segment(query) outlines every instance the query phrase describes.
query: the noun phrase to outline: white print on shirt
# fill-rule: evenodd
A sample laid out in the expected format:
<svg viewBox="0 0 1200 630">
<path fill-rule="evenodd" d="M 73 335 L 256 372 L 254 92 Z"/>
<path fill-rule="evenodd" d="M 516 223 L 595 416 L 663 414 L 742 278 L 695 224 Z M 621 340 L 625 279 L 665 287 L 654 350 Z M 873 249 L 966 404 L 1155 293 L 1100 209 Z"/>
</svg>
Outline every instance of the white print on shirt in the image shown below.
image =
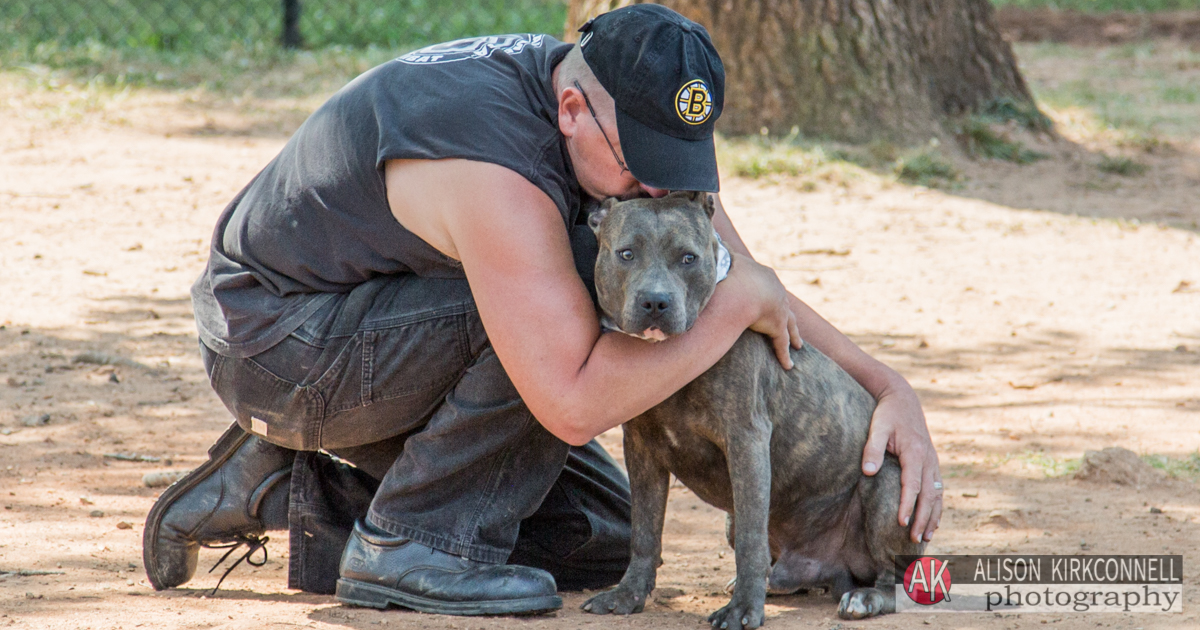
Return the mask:
<svg viewBox="0 0 1200 630">
<path fill-rule="evenodd" d="M 539 47 L 543 45 L 544 35 L 538 34 L 511 34 L 479 37 L 462 39 L 430 46 L 408 53 L 397 59 L 402 62 L 415 65 L 445 63 L 470 59 L 478 59 L 490 57 L 497 50 L 510 55 L 520 54 L 527 46 Z"/>
</svg>

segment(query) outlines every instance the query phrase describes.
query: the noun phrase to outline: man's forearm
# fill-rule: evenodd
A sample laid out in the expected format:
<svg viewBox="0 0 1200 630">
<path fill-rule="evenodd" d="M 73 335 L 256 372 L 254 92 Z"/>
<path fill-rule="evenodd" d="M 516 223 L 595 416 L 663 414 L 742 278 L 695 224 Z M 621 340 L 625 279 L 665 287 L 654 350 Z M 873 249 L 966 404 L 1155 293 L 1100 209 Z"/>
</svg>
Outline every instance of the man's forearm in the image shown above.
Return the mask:
<svg viewBox="0 0 1200 630">
<path fill-rule="evenodd" d="M 899 390 L 910 389 L 907 383 L 897 372 L 870 356 L 800 299 L 790 294 L 791 308 L 796 317 L 801 337 L 805 343 L 809 343 L 832 359 L 866 389 L 877 400 L 888 393 Z M 714 226 L 729 249 L 746 256 L 753 257 L 723 208 L 719 196 L 714 195 L 715 211 L 713 218 Z"/>
<path fill-rule="evenodd" d="M 829 357 L 847 372 L 874 397 L 878 400 L 885 395 L 901 389 L 910 389 L 906 381 L 894 370 L 869 355 L 806 304 L 793 295 L 791 299 L 792 310 L 796 315 L 801 337 L 805 343 L 809 343 Z"/>
</svg>

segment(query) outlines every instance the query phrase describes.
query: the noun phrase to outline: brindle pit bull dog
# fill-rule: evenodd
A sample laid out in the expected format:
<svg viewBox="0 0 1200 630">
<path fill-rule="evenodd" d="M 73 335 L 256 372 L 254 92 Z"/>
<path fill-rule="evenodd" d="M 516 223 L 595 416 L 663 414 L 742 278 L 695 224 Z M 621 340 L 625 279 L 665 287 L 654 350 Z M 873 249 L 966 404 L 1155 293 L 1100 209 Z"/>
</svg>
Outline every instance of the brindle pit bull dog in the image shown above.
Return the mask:
<svg viewBox="0 0 1200 630">
<path fill-rule="evenodd" d="M 724 629 L 757 628 L 763 623 L 765 596 L 827 586 L 839 601 L 839 616 L 856 619 L 895 611 L 893 555 L 922 553 L 924 545 L 911 542 L 896 518 L 900 493 L 900 466 L 890 454 L 874 477 L 861 475 L 861 460 L 875 403 L 872 397 L 833 361 L 808 344 L 790 353 L 796 367 L 784 371 L 765 337 L 747 330 L 716 365 L 658 406 L 624 424 L 624 452 L 632 489 L 632 560 L 619 586 L 588 599 L 583 609 L 598 614 L 640 612 L 655 584 L 671 473 L 703 500 L 727 512 L 727 537 L 736 555 L 736 581 L 730 603 L 708 617 L 713 626 Z M 588 218 L 600 244 L 595 276 L 603 323 L 608 328 L 651 340 L 667 339 L 689 329 L 715 290 L 719 247 L 711 221 L 713 206 L 708 194 L 677 192 L 660 199 L 608 200 Z"/>
</svg>

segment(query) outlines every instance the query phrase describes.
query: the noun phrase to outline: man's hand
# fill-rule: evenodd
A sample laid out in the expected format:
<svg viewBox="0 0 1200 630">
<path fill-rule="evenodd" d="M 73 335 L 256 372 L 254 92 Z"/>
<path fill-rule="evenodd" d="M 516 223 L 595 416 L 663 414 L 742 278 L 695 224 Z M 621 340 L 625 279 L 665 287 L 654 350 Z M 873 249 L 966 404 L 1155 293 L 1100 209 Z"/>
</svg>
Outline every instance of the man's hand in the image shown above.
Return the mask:
<svg viewBox="0 0 1200 630">
<path fill-rule="evenodd" d="M 749 290 L 748 303 L 762 305 L 758 317 L 750 329 L 769 337 L 778 359 L 785 369 L 789 370 L 794 366 L 790 354 L 790 348 L 802 348 L 802 342 L 796 317 L 790 306 L 790 296 L 773 269 L 759 264 L 750 257 L 734 252 L 734 259 L 729 278 L 735 283 L 741 284 Z"/>
<path fill-rule="evenodd" d="M 898 516 L 899 522 L 905 526 L 911 525 L 910 536 L 914 542 L 929 541 L 939 525 L 943 507 L 943 492 L 938 457 L 931 440 L 920 404 L 913 389 L 902 381 L 887 388 L 878 398 L 863 456 L 862 472 L 868 476 L 876 474 L 882 465 L 886 450 L 896 455 L 900 460 L 902 486 Z"/>
<path fill-rule="evenodd" d="M 901 525 L 912 525 L 911 534 L 914 541 L 929 540 L 939 525 L 942 511 L 942 486 L 937 455 L 928 432 L 920 403 L 914 391 L 900 375 L 868 355 L 797 297 L 789 295 L 789 307 L 793 314 L 789 321 L 789 333 L 794 340 L 801 334 L 805 341 L 831 358 L 876 398 L 877 406 L 873 415 L 862 466 L 863 474 L 874 475 L 881 468 L 886 450 L 896 454 L 900 460 L 902 489 L 898 517 Z M 749 263 L 750 253 L 726 214 L 718 196 L 713 195 L 716 209 L 713 219 L 715 227 L 730 250 L 737 258 L 734 265 Z M 769 331 L 756 329 L 773 337 L 778 355 L 780 347 L 777 337 Z M 798 330 L 792 334 L 790 327 L 792 322 L 798 323 Z"/>
</svg>

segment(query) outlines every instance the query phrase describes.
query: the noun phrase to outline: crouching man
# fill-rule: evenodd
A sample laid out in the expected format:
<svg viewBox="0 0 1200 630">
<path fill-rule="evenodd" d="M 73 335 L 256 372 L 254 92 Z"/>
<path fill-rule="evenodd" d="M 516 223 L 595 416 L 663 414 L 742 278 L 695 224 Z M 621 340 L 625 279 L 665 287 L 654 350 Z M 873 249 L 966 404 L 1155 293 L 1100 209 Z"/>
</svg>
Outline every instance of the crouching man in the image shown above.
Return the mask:
<svg viewBox="0 0 1200 630">
<path fill-rule="evenodd" d="M 937 479 L 936 460 L 915 395 L 901 377 L 868 357 L 782 287 L 773 271 L 754 262 L 721 209 L 715 223 L 737 260 L 692 330 L 669 342 L 653 345 L 624 335 L 602 335 L 590 291 L 596 244 L 580 208 L 588 198 L 659 196 L 670 190 L 718 191 L 712 132 L 723 102 L 724 71 L 705 29 L 661 6 L 633 5 L 588 22 L 578 47 L 541 35 L 512 35 L 463 40 L 422 49 L 370 70 L 339 91 L 301 126 L 276 158 L 237 195 L 218 220 L 207 268 L 191 290 L 205 367 L 215 390 L 237 420 L 209 451 L 210 460 L 162 494 L 150 512 L 144 533 L 144 565 L 155 589 L 174 588 L 192 579 L 201 547 L 245 547 L 242 560 L 265 562 L 265 530 L 290 531 L 289 586 L 376 608 L 396 605 L 445 615 L 530 613 L 562 607 L 556 589 L 598 588 L 618 582 L 629 560 L 629 490 L 625 475 L 593 438 L 660 402 L 714 364 L 747 327 L 770 336 L 783 362 L 803 336 L 835 359 L 880 400 L 863 469 L 882 460 L 885 444 L 900 455 L 907 481 L 901 521 L 913 514 L 918 488 Z M 912 535 L 931 536 L 940 512 L 940 497 L 922 491 Z"/>
</svg>

